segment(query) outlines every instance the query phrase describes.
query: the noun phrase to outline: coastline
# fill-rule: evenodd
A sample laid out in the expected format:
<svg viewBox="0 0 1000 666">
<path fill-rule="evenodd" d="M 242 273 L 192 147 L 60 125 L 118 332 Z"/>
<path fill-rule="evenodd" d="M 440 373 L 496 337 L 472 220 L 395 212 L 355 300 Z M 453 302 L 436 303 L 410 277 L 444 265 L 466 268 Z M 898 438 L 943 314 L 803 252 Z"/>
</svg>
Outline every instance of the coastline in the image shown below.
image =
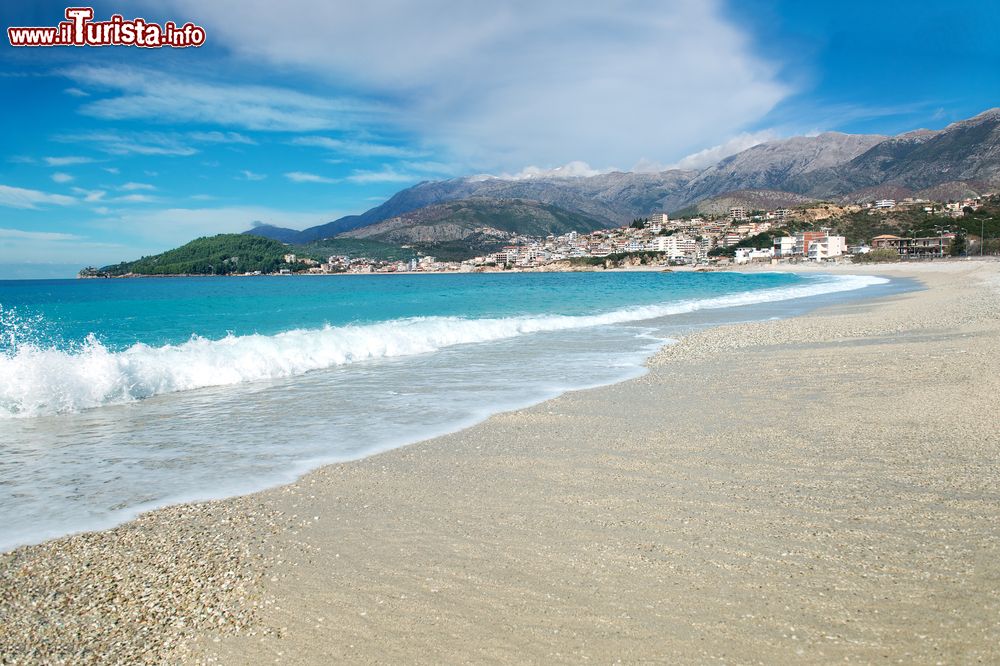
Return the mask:
<svg viewBox="0 0 1000 666">
<path fill-rule="evenodd" d="M 997 598 L 989 590 L 999 571 L 986 554 L 996 540 L 997 503 L 990 504 L 1000 445 L 981 435 L 998 424 L 990 414 L 965 415 L 959 433 L 984 438 L 971 449 L 948 432 L 955 422 L 927 412 L 932 389 L 959 391 L 964 401 L 995 394 L 996 377 L 972 376 L 945 364 L 956 345 L 988 375 L 998 364 L 985 353 L 997 336 L 997 298 L 971 280 L 997 275 L 998 263 L 952 263 L 845 267 L 842 272 L 907 274 L 925 280 L 928 291 L 838 307 L 793 319 L 721 327 L 688 336 L 651 359 L 648 375 L 619 384 L 568 394 L 525 410 L 500 414 L 468 430 L 311 473 L 290 485 L 241 498 L 162 509 L 107 532 L 79 535 L 7 553 L 0 560 L 0 650 L 50 649 L 66 657 L 82 645 L 112 658 L 242 662 L 262 653 L 299 664 L 329 661 L 454 661 L 707 660 L 878 658 L 886 651 L 912 660 L 994 658 Z M 893 395 L 934 437 L 903 423 L 900 435 L 867 412 Z M 928 360 L 911 375 L 895 376 L 878 352 Z M 58 643 L 51 620 L 76 628 L 77 642 Z M 797 409 L 794 430 L 773 424 L 782 407 Z M 940 438 L 960 460 L 939 460 L 932 445 Z M 982 479 L 967 476 L 973 450 L 982 455 Z M 881 451 L 861 425 L 901 450 Z M 948 636 L 942 634 L 943 597 L 958 599 L 947 612 Z M 921 470 L 907 455 L 943 466 Z M 149 601 L 139 609 L 124 600 L 137 596 Z M 913 553 L 928 544 L 938 547 L 932 554 Z M 704 404 L 718 408 L 705 419 Z M 940 554 L 948 545 L 954 564 Z"/>
<path fill-rule="evenodd" d="M 583 273 L 660 272 L 825 272 L 855 274 L 867 274 L 869 269 L 877 271 L 885 267 L 903 267 L 903 273 L 913 269 L 913 263 L 856 264 L 846 261 L 834 262 L 790 262 L 711 265 L 681 265 L 675 266 L 653 265 L 631 265 L 608 268 L 601 266 L 541 266 L 525 268 L 516 267 L 504 270 L 443 271 L 390 271 L 317 273 L 263 274 L 259 275 L 231 274 L 220 275 L 210 274 L 170 274 L 166 275 L 134 274 L 115 276 L 78 276 L 74 279 L 94 280 L 187 278 L 205 278 L 316 277 L 417 275 L 492 275 L 548 273 Z M 937 259 L 933 262 L 935 266 L 961 264 L 971 261 L 984 261 L 979 257 Z"/>
</svg>

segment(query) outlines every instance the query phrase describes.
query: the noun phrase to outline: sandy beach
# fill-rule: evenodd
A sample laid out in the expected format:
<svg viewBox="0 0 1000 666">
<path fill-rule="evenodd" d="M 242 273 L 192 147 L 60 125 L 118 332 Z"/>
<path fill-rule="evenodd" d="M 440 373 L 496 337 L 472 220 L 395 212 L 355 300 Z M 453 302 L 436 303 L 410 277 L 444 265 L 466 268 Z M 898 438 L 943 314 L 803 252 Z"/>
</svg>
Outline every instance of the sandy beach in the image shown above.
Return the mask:
<svg viewBox="0 0 1000 666">
<path fill-rule="evenodd" d="M 357 461 L 323 468 L 290 485 L 239 498 L 154 511 L 112 530 L 69 537 L 0 555 L 0 663 L 708 663 L 996 663 L 1000 658 L 1000 436 L 1000 262 L 957 261 L 910 265 L 824 267 L 824 271 L 913 276 L 927 288 L 890 298 L 831 307 L 794 319 L 727 326 L 692 334 L 650 359 L 648 375 L 624 383 L 568 394 L 522 411 L 499 414 L 468 430 Z"/>
</svg>

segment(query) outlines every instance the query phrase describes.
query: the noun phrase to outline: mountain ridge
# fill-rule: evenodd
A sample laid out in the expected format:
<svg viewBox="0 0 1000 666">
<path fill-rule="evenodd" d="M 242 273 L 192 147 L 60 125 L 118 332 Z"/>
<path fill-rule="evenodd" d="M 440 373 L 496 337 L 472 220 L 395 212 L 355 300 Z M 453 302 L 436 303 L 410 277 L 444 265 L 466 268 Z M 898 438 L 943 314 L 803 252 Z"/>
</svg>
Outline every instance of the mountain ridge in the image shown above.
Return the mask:
<svg viewBox="0 0 1000 666">
<path fill-rule="evenodd" d="M 263 224 L 245 232 L 286 242 L 305 243 L 344 234 L 444 202 L 473 199 L 520 200 L 556 207 L 568 213 L 615 226 L 658 210 L 674 212 L 711 200 L 744 193 L 751 200 L 766 197 L 776 200 L 831 200 L 845 203 L 889 196 L 895 199 L 934 191 L 980 193 L 1000 185 L 1000 106 L 937 130 L 918 129 L 892 136 L 827 132 L 814 136 L 801 136 L 765 142 L 730 156 L 699 171 L 674 169 L 650 173 L 616 171 L 592 176 L 541 176 L 519 179 L 477 176 L 422 182 L 398 192 L 383 203 L 359 215 L 348 216 L 301 231 Z"/>
</svg>

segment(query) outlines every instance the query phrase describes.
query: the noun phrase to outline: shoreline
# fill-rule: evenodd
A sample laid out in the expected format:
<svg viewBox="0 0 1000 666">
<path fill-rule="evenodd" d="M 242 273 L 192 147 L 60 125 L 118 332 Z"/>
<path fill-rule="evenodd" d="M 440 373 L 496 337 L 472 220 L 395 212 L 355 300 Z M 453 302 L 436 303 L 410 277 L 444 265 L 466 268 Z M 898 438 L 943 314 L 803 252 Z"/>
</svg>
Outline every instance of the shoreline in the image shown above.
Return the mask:
<svg viewBox="0 0 1000 666">
<path fill-rule="evenodd" d="M 97 602 L 82 614 L 80 629 L 96 648 L 112 637 L 125 641 L 116 656 L 165 655 L 197 661 L 217 651 L 225 663 L 262 652 L 304 663 L 326 659 L 577 661 L 586 656 L 635 660 L 665 655 L 696 662 L 724 643 L 744 657 L 791 655 L 777 650 L 796 645 L 788 640 L 744 646 L 726 631 L 719 645 L 704 644 L 713 617 L 689 595 L 673 600 L 694 615 L 674 615 L 636 582 L 677 588 L 662 581 L 668 570 L 689 584 L 694 574 L 671 555 L 707 538 L 683 527 L 668 513 L 635 519 L 644 510 L 636 487 L 690 512 L 701 491 L 684 480 L 709 472 L 710 488 L 721 468 L 717 459 L 687 460 L 687 477 L 663 482 L 673 460 L 654 459 L 651 442 L 688 456 L 719 436 L 689 423 L 667 387 L 705 390 L 699 383 L 730 385 L 719 356 L 738 366 L 740 352 L 759 353 L 759 348 L 817 344 L 835 318 L 848 340 L 879 340 L 913 327 L 912 294 L 888 298 L 888 303 L 863 301 L 790 319 L 717 327 L 688 336 L 657 354 L 642 377 L 595 389 L 568 393 L 530 408 L 498 414 L 469 429 L 355 461 L 321 468 L 289 485 L 238 498 L 160 509 L 110 531 L 78 535 L 4 554 L 0 560 L 0 600 L 6 613 L 39 596 L 66 595 L 84 582 L 100 591 L 112 564 L 126 562 L 107 601 L 118 599 L 124 589 L 145 590 L 154 609 L 139 635 L 120 635 L 129 621 Z M 949 290 L 963 291 L 954 273 L 996 271 L 996 265 L 947 263 L 933 270 L 894 265 L 891 271 L 930 279 L 932 302 Z M 45 608 L 32 617 L 16 617 L 0 640 L 2 648 L 31 644 L 45 634 L 31 620 L 43 620 Z M 857 323 L 865 310 L 903 311 L 892 326 Z M 660 521 L 662 529 L 649 529 L 631 550 L 613 547 L 630 529 Z M 650 414 L 673 417 L 688 439 L 665 438 L 659 423 L 648 423 Z M 597 600 L 592 606 L 558 581 L 575 577 L 589 585 Z M 645 600 L 639 605 L 609 596 L 611 579 Z M 703 619 L 699 651 L 692 651 L 690 616 Z M 184 589 L 193 565 L 210 584 Z M 609 487 L 598 469 L 637 485 Z M 607 571 L 600 554 L 633 572 Z M 851 266 L 850 273 L 880 274 L 877 266 Z M 649 561 L 671 564 L 649 579 Z M 614 407 L 631 414 L 635 422 L 618 423 Z M 87 619 L 103 626 L 97 638 L 84 628 Z M 722 602 L 708 605 L 717 616 L 729 619 Z M 558 433 L 575 431 L 582 451 Z M 415 621 L 428 613 L 440 615 L 437 625 Z M 974 316 L 957 319 L 963 327 L 982 325 Z M 562 410 L 593 426 L 581 430 Z M 165 603 L 159 587 L 173 594 L 174 608 Z M 593 520 L 605 514 L 608 524 L 595 531 Z M 192 550 L 191 534 L 209 542 Z M 651 402 L 646 394 L 658 392 L 668 399 Z M 702 525 L 715 538 L 725 542 L 725 535 Z M 548 602 L 534 592 L 534 587 L 548 590 Z M 645 467 L 656 468 L 660 476 L 645 476 Z M 605 502 L 603 514 L 586 509 Z M 88 581 L 72 571 L 91 570 Z M 622 607 L 628 621 L 610 611 Z M 147 573 L 133 575 L 138 561 Z M 150 568 L 160 577 L 150 586 Z M 526 501 L 511 504 L 509 493 Z M 826 358 L 820 369 L 837 365 Z M 606 450 L 595 439 L 609 440 Z"/>
<path fill-rule="evenodd" d="M 78 276 L 66 279 L 101 280 L 160 278 L 248 278 L 271 277 L 312 277 L 396 275 L 453 275 L 561 273 L 674 272 L 813 272 L 842 271 L 863 273 L 868 267 L 874 270 L 884 266 L 896 266 L 904 269 L 930 265 L 951 265 L 969 262 L 1000 261 L 997 257 L 953 257 L 870 264 L 861 263 L 857 264 L 847 261 L 812 262 L 808 261 L 771 263 L 755 262 L 747 264 L 697 265 L 642 265 L 607 268 L 600 266 L 576 266 L 549 268 L 544 266 L 495 270 L 447 271 L 391 271 L 316 273 L 263 274 L 259 275 L 233 274 L 218 275 L 214 274 L 175 274 L 163 275 L 141 274 L 113 276 Z"/>
<path fill-rule="evenodd" d="M 346 463 L 455 433 L 476 426 L 496 414 L 527 409 L 566 393 L 595 389 L 627 381 L 648 372 L 649 362 L 659 352 L 647 347 L 644 360 L 621 371 L 614 379 L 581 380 L 539 390 L 541 394 L 479 410 L 455 421 L 429 425 L 419 432 L 346 456 L 330 455 L 297 461 L 287 467 L 275 469 L 264 479 L 252 478 L 237 484 L 225 492 L 213 491 L 207 488 L 189 489 L 184 493 L 130 506 L 123 505 L 118 512 L 98 516 L 70 531 L 50 530 L 30 539 L 6 541 L 0 544 L 0 556 L 18 548 L 37 546 L 51 541 L 87 533 L 107 531 L 134 520 L 144 514 L 172 507 L 224 500 L 265 491 L 292 483 L 309 473 L 324 466 Z M 775 316 L 789 318 L 824 307 L 823 300 L 866 300 L 879 297 L 864 293 L 874 287 L 870 285 L 859 289 L 855 288 L 816 295 L 796 296 L 786 300 L 766 301 L 744 305 L 730 305 L 716 310 L 715 306 L 699 312 L 729 312 L 736 321 L 742 321 L 744 311 L 751 321 L 765 314 L 754 314 L 754 308 L 777 306 L 787 309 Z M 726 322 L 704 322 L 689 325 L 691 331 L 722 325 Z M 678 333 L 671 333 L 659 346 L 675 344 Z M 103 404 L 100 408 L 123 407 L 129 402 Z M 149 395 L 145 400 L 155 400 L 172 394 Z M 895 287 L 904 290 L 913 287 Z M 200 389 L 217 389 L 211 386 Z"/>
</svg>

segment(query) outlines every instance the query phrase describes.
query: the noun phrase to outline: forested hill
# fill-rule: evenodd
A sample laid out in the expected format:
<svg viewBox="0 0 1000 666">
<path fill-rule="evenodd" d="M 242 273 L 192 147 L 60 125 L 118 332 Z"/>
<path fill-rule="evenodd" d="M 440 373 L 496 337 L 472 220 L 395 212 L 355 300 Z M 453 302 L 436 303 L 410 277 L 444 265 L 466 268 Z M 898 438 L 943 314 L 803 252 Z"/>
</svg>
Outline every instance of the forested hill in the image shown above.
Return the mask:
<svg viewBox="0 0 1000 666">
<path fill-rule="evenodd" d="M 305 266 L 284 263 L 284 256 L 290 249 L 280 242 L 262 237 L 240 234 L 222 234 L 217 236 L 199 238 L 180 247 L 163 253 L 105 267 L 92 272 L 99 275 L 118 276 L 131 274 L 140 275 L 226 275 L 253 272 L 272 273 L 284 268 L 296 270 Z"/>
</svg>

